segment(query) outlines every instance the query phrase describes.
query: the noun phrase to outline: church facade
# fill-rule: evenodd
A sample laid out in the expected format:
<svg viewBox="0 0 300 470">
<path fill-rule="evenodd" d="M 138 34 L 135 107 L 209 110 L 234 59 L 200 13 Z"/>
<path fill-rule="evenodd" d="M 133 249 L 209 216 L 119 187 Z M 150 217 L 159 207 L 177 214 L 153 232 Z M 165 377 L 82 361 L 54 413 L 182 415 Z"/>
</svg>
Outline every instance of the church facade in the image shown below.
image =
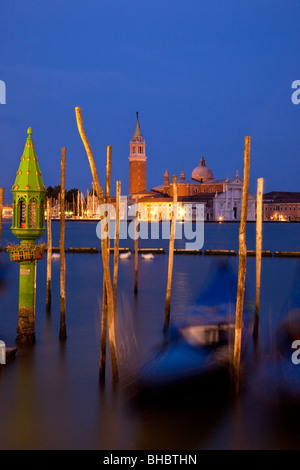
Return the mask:
<svg viewBox="0 0 300 470">
<path fill-rule="evenodd" d="M 187 179 L 183 169 L 178 179 L 178 212 L 177 217 L 183 217 L 189 214 L 194 214 L 197 204 L 204 204 L 204 221 L 239 221 L 241 217 L 243 180 L 237 173 L 233 178 L 215 179 L 213 172 L 206 164 L 204 156 L 202 156 L 199 165 L 194 168 L 191 174 L 191 178 Z M 170 217 L 173 198 L 172 184 L 167 168 L 162 178 L 163 182 L 149 191 L 146 187 L 146 161 L 145 142 L 142 135 L 137 112 L 136 122 L 133 137 L 130 143 L 129 168 L 129 197 L 132 201 L 138 196 L 139 203 L 146 208 L 139 217 L 143 219 L 159 220 Z M 256 199 L 255 195 L 249 195 L 247 221 L 256 221 Z"/>
</svg>

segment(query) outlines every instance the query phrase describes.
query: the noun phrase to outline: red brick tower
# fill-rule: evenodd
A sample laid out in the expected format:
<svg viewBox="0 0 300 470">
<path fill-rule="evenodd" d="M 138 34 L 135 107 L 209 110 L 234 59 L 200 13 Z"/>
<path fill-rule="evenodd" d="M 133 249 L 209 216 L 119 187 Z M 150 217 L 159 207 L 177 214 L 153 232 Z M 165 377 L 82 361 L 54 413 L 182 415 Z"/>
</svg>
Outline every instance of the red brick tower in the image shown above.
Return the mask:
<svg viewBox="0 0 300 470">
<path fill-rule="evenodd" d="M 141 131 L 137 112 L 136 122 L 132 140 L 130 142 L 129 170 L 129 193 L 132 195 L 146 190 L 146 165 L 145 142 L 143 139 Z"/>
</svg>

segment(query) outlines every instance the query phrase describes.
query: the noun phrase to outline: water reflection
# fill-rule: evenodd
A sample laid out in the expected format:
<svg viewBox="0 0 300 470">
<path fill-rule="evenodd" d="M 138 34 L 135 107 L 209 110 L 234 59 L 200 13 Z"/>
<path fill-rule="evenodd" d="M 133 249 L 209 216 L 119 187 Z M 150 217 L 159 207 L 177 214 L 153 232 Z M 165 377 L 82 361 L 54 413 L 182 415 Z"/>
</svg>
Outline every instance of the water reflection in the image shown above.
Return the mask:
<svg viewBox="0 0 300 470">
<path fill-rule="evenodd" d="M 285 302 L 293 283 L 293 275 L 297 264 L 296 259 L 262 258 L 262 286 L 259 342 L 256 348 L 248 346 L 247 366 L 243 371 L 243 385 L 241 398 L 238 404 L 220 390 L 209 407 L 201 389 L 195 389 L 195 398 L 188 400 L 178 397 L 177 407 L 158 408 L 133 406 L 134 396 L 127 394 L 134 378 L 138 365 L 163 343 L 164 306 L 167 276 L 168 255 L 159 255 L 151 262 L 139 262 L 139 294 L 134 297 L 134 258 L 119 263 L 118 338 L 121 378 L 120 386 L 116 393 L 112 393 L 110 364 L 108 360 L 106 388 L 101 391 L 98 381 L 100 346 L 100 317 L 102 298 L 102 265 L 100 254 L 66 254 L 67 271 L 66 318 L 68 336 L 65 343 L 59 342 L 59 263 L 53 263 L 52 282 L 53 291 L 51 312 L 48 316 L 45 311 L 46 295 L 46 261 L 40 261 L 37 282 L 36 344 L 31 348 L 19 349 L 16 358 L 0 370 L 0 422 L 6 424 L 0 428 L 0 449 L 186 449 L 247 448 L 299 448 L 299 433 L 295 421 L 280 400 L 278 393 L 278 362 L 275 358 L 277 343 L 276 331 L 281 320 L 281 307 Z M 206 256 L 175 256 L 171 303 L 171 324 L 178 322 L 209 281 L 217 266 L 217 259 Z M 18 301 L 18 266 L 8 262 L 7 253 L 0 253 L 0 259 L 9 266 L 8 282 L 0 301 L 0 337 L 10 346 L 15 345 Z M 265 231 L 264 249 L 295 249 L 299 239 L 299 225 L 285 224 L 280 226 L 268 225 Z M 236 249 L 237 224 L 209 224 L 205 230 L 207 248 Z M 66 243 L 70 246 L 96 246 L 95 229 L 92 224 L 71 223 L 66 233 Z M 246 281 L 253 300 L 255 289 L 255 258 L 248 258 Z M 253 249 L 255 227 L 253 223 L 249 230 L 249 249 Z M 238 267 L 238 257 L 227 260 L 236 274 Z M 54 239 L 58 240 L 59 224 L 54 224 Z M 293 377 L 299 377 L 300 366 L 294 365 Z M 3 236 L 9 238 L 9 227 Z M 288 356 L 291 352 L 290 347 L 286 346 Z M 292 246 L 287 245 L 290 236 Z M 293 407 L 292 416 L 297 416 Z"/>
</svg>

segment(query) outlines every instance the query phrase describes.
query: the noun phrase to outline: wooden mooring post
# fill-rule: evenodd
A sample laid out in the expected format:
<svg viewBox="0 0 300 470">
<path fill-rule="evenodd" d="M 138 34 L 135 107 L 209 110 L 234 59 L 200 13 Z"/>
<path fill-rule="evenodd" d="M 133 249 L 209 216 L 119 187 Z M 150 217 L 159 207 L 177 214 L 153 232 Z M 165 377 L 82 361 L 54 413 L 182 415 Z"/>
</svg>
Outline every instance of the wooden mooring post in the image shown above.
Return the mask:
<svg viewBox="0 0 300 470">
<path fill-rule="evenodd" d="M 66 158 L 66 148 L 62 148 L 61 167 L 61 181 L 60 214 L 60 238 L 59 242 L 60 256 L 60 328 L 59 337 L 62 341 L 66 339 L 66 302 L 65 285 L 66 273 L 65 250 L 65 180 Z"/>
<path fill-rule="evenodd" d="M 115 228 L 114 251 L 114 256 L 113 279 L 113 291 L 114 311 L 116 316 L 117 310 L 117 291 L 118 277 L 119 255 L 119 245 L 120 223 L 120 208 L 121 186 L 121 181 L 116 181 L 116 195 L 115 224 Z"/>
<path fill-rule="evenodd" d="M 165 331 L 168 328 L 170 320 L 170 307 L 171 289 L 173 269 L 174 249 L 175 231 L 176 219 L 177 215 L 175 211 L 177 210 L 177 176 L 173 176 L 173 203 L 171 224 L 171 228 L 169 246 L 169 254 L 168 271 L 167 288 L 166 292 L 165 309 L 165 316 L 164 327 Z"/>
<path fill-rule="evenodd" d="M 263 210 L 263 189 L 264 181 L 262 177 L 257 180 L 257 205 L 256 228 L 256 294 L 255 309 L 253 327 L 253 336 L 255 340 L 258 338 L 259 314 L 260 304 L 261 273 L 262 244 L 262 232 Z"/>
<path fill-rule="evenodd" d="M 51 273 L 52 245 L 52 239 L 51 216 L 51 199 L 47 197 L 47 275 L 46 280 L 47 278 L 46 291 L 46 311 L 50 313 L 51 307 Z"/>
<path fill-rule="evenodd" d="M 244 300 L 247 255 L 246 238 L 247 213 L 248 209 L 249 182 L 250 170 L 250 149 L 251 137 L 245 137 L 244 160 L 244 175 L 241 218 L 239 230 L 239 257 L 238 280 L 237 292 L 236 313 L 235 330 L 234 353 L 233 357 L 234 379 L 235 390 L 238 394 L 240 383 L 240 369 L 241 353 L 242 331 Z"/>
<path fill-rule="evenodd" d="M 2 229 L 2 216 L 4 201 L 4 189 L 2 186 L 0 189 L 0 247 L 1 247 Z"/>
<path fill-rule="evenodd" d="M 136 197 L 135 200 L 136 211 L 135 215 L 134 224 L 134 236 L 135 236 L 134 240 L 134 244 L 135 264 L 135 272 L 134 289 L 134 293 L 137 294 L 138 290 L 138 216 L 139 214 L 137 209 L 138 205 L 138 197 Z"/>
<path fill-rule="evenodd" d="M 106 358 L 106 345 L 107 339 L 108 317 L 108 312 L 107 295 L 106 284 L 103 276 L 103 287 L 102 308 L 101 327 L 100 350 L 100 358 L 99 377 L 100 383 L 105 383 Z M 111 149 L 110 145 L 107 149 L 106 177 L 105 199 L 104 199 L 107 204 L 110 202 L 110 196 L 111 174 Z M 109 224 L 104 227 L 104 232 L 107 234 L 105 240 L 105 248 L 107 252 L 108 259 L 109 259 L 110 251 Z"/>
<path fill-rule="evenodd" d="M 108 310 L 109 338 L 111 353 L 113 383 L 115 384 L 119 381 L 119 376 L 117 354 L 115 334 L 114 312 L 113 299 L 113 294 L 109 263 L 109 255 L 104 237 L 101 237 L 101 249 L 103 268 L 106 290 Z M 75 110 L 77 124 L 79 133 L 86 151 L 93 179 L 93 183 L 99 204 L 104 203 L 104 196 L 103 191 L 100 185 L 96 167 L 92 151 L 83 127 L 81 111 L 81 107 L 76 107 Z"/>
<path fill-rule="evenodd" d="M 80 216 L 80 193 L 78 189 L 77 196 L 77 217 L 79 220 Z"/>
</svg>

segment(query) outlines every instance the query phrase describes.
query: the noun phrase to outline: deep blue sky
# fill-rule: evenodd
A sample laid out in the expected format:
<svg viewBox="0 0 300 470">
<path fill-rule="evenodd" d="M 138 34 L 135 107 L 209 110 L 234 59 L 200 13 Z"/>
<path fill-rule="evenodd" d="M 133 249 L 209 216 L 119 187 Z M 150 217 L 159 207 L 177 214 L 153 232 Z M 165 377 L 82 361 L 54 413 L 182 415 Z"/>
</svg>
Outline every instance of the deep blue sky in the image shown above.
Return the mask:
<svg viewBox="0 0 300 470">
<path fill-rule="evenodd" d="M 300 50 L 300 0 L 146 0 L 58 0 L 12 0 L 1 3 L 0 34 L 0 79 L 5 81 L 7 89 L 7 105 L 0 105 L 1 176 L 0 185 L 6 187 L 6 195 L 8 199 L 23 150 L 29 125 L 33 128 L 33 137 L 45 185 L 60 184 L 61 147 L 67 147 L 67 188 L 78 187 L 85 192 L 92 180 L 87 158 L 77 130 L 74 107 L 81 106 L 85 129 L 94 153 L 101 182 L 104 186 L 107 145 L 112 145 L 112 193 L 117 179 L 122 180 L 122 195 L 128 192 L 129 144 L 134 128 L 136 111 L 138 111 L 147 154 L 147 189 L 161 183 L 166 166 L 171 174 L 179 175 L 183 167 L 188 179 L 203 153 L 216 178 L 233 177 L 237 168 L 242 176 L 244 136 L 251 135 L 251 191 L 255 193 L 257 177 L 265 177 L 265 190 L 299 191 L 300 107 L 292 104 L 292 82 L 300 78 L 299 58 Z"/>
</svg>

